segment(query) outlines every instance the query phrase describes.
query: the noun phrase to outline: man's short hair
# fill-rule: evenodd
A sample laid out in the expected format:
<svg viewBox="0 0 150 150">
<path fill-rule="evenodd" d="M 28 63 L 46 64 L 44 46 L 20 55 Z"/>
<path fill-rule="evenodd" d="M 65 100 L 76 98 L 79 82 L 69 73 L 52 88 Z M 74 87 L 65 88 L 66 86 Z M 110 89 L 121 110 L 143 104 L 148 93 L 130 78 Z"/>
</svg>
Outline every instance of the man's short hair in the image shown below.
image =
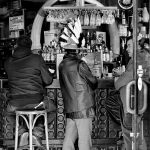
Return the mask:
<svg viewBox="0 0 150 150">
<path fill-rule="evenodd" d="M 25 35 L 23 35 L 19 37 L 16 42 L 19 48 L 20 47 L 24 47 L 31 48 L 32 43 L 31 39 L 27 36 Z"/>
</svg>

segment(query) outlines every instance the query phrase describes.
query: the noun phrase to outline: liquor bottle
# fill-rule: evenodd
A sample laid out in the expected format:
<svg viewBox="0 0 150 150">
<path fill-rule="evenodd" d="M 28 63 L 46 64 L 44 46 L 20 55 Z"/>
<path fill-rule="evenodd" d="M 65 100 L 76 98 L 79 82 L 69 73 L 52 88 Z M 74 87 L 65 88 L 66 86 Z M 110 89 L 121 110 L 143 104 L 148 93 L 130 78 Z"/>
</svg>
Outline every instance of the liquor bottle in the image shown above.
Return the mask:
<svg viewBox="0 0 150 150">
<path fill-rule="evenodd" d="M 106 55 L 105 46 L 102 51 L 103 51 L 103 61 L 106 62 Z"/>
<path fill-rule="evenodd" d="M 143 38 L 146 38 L 146 26 L 141 26 L 141 28 L 140 32 Z"/>
<path fill-rule="evenodd" d="M 99 10 L 96 16 L 96 26 L 101 26 L 102 22 L 102 18 L 100 13 Z"/>
<path fill-rule="evenodd" d="M 122 38 L 121 41 L 121 47 L 124 51 L 126 43 L 126 38 Z"/>
<path fill-rule="evenodd" d="M 90 19 L 90 26 L 94 26 L 96 21 L 95 18 L 95 13 L 93 12 L 91 12 Z"/>
<path fill-rule="evenodd" d="M 52 52 L 51 48 L 52 50 L 51 45 L 48 45 L 47 48 L 47 54 L 46 52 L 47 58 L 47 62 L 48 64 L 51 60 L 51 50 Z"/>
<path fill-rule="evenodd" d="M 53 47 L 50 55 L 50 60 L 53 64 L 55 61 L 54 50 Z"/>
<path fill-rule="evenodd" d="M 122 24 L 125 25 L 127 24 L 125 14 L 124 10 L 122 13 Z"/>
<path fill-rule="evenodd" d="M 80 21 L 82 26 L 84 25 L 84 16 L 82 11 L 80 11 L 79 14 Z"/>
<path fill-rule="evenodd" d="M 89 25 L 90 21 L 89 16 L 87 11 L 85 11 L 84 18 L 84 25 L 87 26 Z"/>
<path fill-rule="evenodd" d="M 90 38 L 91 40 L 91 46 L 93 46 L 96 42 L 96 33 L 95 32 L 91 32 Z"/>
<path fill-rule="evenodd" d="M 132 35 L 133 27 L 133 16 L 129 16 L 128 18 L 128 22 L 129 26 L 128 27 L 128 31 L 127 35 L 128 37 Z"/>
<path fill-rule="evenodd" d="M 106 13 L 103 13 L 102 20 L 102 24 L 108 24 L 108 17 Z"/>
<path fill-rule="evenodd" d="M 122 22 L 119 26 L 119 30 L 120 36 L 125 36 L 126 38 L 127 34 L 127 27 L 128 27 L 125 15 L 125 12 L 123 10 L 122 15 Z"/>
<path fill-rule="evenodd" d="M 144 3 L 143 12 L 142 16 L 143 14 L 143 22 L 148 22 L 149 20 L 149 15 L 146 5 L 146 3 Z"/>
<path fill-rule="evenodd" d="M 90 39 L 90 32 L 88 30 L 86 38 L 86 49 L 87 47 L 90 51 L 91 46 Z"/>
<path fill-rule="evenodd" d="M 138 18 L 138 22 L 142 22 L 142 12 L 140 12 Z"/>
<path fill-rule="evenodd" d="M 109 51 L 107 47 L 105 47 L 105 61 L 108 62 L 109 62 L 110 56 L 109 55 Z"/>
<path fill-rule="evenodd" d="M 112 62 L 113 60 L 113 53 L 112 48 L 110 48 L 109 55 L 109 61 Z"/>
<path fill-rule="evenodd" d="M 43 47 L 42 56 L 45 62 L 46 62 L 47 57 L 46 56 L 46 48 L 47 48 L 44 42 Z"/>
</svg>

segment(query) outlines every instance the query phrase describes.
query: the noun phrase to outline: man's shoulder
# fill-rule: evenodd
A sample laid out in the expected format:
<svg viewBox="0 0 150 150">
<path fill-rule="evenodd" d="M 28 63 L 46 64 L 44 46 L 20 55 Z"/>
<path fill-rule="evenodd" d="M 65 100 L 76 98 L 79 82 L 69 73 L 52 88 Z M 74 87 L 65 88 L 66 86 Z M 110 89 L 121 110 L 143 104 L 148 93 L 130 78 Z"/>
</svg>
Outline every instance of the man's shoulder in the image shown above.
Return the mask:
<svg viewBox="0 0 150 150">
<path fill-rule="evenodd" d="M 37 58 L 42 57 L 41 55 L 32 53 L 31 56 L 36 58 L 37 56 Z"/>
<path fill-rule="evenodd" d="M 11 62 L 13 59 L 11 56 L 9 57 L 4 61 L 4 65 L 8 65 L 10 62 L 11 64 Z"/>
<path fill-rule="evenodd" d="M 42 58 L 42 56 L 37 54 L 31 54 L 32 59 L 35 60 L 41 60 Z"/>
</svg>

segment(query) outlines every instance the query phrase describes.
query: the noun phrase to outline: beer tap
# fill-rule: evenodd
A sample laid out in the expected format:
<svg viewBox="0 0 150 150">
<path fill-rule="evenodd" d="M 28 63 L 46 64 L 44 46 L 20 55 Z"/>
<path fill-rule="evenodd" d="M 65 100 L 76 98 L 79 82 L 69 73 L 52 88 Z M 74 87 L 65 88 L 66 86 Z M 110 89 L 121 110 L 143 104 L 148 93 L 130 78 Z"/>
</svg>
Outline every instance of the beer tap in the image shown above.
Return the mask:
<svg viewBox="0 0 150 150">
<path fill-rule="evenodd" d="M 138 80 L 137 83 L 139 92 L 140 91 L 142 90 L 142 82 L 143 70 L 142 65 L 139 65 L 137 69 Z"/>
</svg>

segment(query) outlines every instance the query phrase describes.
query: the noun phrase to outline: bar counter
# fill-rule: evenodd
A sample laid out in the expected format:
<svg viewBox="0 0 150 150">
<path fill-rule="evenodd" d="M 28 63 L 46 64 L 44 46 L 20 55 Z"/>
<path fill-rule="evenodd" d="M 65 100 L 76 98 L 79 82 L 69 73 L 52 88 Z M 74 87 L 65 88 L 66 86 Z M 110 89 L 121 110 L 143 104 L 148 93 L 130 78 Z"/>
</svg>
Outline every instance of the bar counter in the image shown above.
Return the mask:
<svg viewBox="0 0 150 150">
<path fill-rule="evenodd" d="M 105 89 L 110 88 L 114 88 L 114 79 L 98 79 L 98 88 L 103 88 L 101 89 L 107 88 Z M 46 87 L 47 88 L 60 88 L 59 81 L 58 79 L 54 79 L 52 84 Z"/>
<path fill-rule="evenodd" d="M 118 145 L 118 140 L 121 129 L 120 125 L 119 125 L 110 118 L 105 108 L 105 101 L 110 94 L 115 91 L 114 86 L 114 80 L 112 79 L 98 79 L 98 87 L 95 91 L 96 115 L 93 121 L 93 125 L 92 138 L 93 148 L 97 149 L 98 150 L 104 149 L 109 150 L 121 150 L 121 145 Z M 46 93 L 49 98 L 53 100 L 57 107 L 56 119 L 52 122 L 52 124 L 48 126 L 48 130 L 50 150 L 61 150 L 64 137 L 65 129 L 65 116 L 63 112 L 64 109 L 63 100 L 58 79 L 54 79 L 53 83 L 50 85 L 46 87 Z M 4 97 L 2 92 L 7 88 L 6 79 L 5 80 L 1 79 L 1 86 L 2 84 L 1 90 L 2 88 L 0 103 L 1 103 L 0 108 L 0 141 L 3 140 L 3 145 L 7 147 L 7 148 L 11 147 L 10 148 L 14 146 L 14 132 L 12 128 L 9 123 L 11 121 L 9 117 L 5 115 L 6 109 L 5 111 L 6 105 L 6 100 Z M 146 112 L 144 116 L 144 134 L 147 140 L 148 148 L 150 148 L 150 144 L 149 146 L 150 140 L 150 130 L 149 126 L 150 122 L 149 114 L 150 110 L 150 107 L 148 107 Z M 45 143 L 45 139 L 43 139 L 42 142 Z"/>
<path fill-rule="evenodd" d="M 121 130 L 120 125 L 116 124 L 108 115 L 105 109 L 105 101 L 108 95 L 115 90 L 114 87 L 114 80 L 112 79 L 98 79 L 98 87 L 95 91 L 96 112 L 96 115 L 93 121 L 93 125 L 92 138 L 93 147 L 97 148 L 98 150 L 101 149 L 111 149 L 115 150 L 121 148 L 119 147 L 122 146 L 117 144 L 118 137 L 120 130 Z M 49 95 L 51 99 L 56 99 L 57 105 L 57 121 L 56 121 L 58 133 L 57 131 L 57 138 L 61 138 L 60 136 L 64 137 L 65 130 L 65 126 L 62 127 L 64 128 L 60 128 L 60 126 L 65 124 L 65 117 L 63 113 L 63 100 L 58 79 L 55 79 L 52 84 L 46 87 L 48 95 Z M 51 141 L 50 139 L 50 143 L 54 143 Z"/>
<path fill-rule="evenodd" d="M 95 92 L 96 112 L 96 116 L 94 120 L 93 121 L 93 127 L 92 138 L 93 146 L 99 148 L 97 149 L 105 148 L 109 149 L 114 148 L 112 149 L 117 149 L 117 144 L 116 142 L 118 138 L 118 133 L 120 130 L 120 126 L 115 123 L 109 117 L 105 109 L 105 100 L 112 90 L 113 91 L 114 91 L 114 87 L 113 80 L 111 79 L 98 79 L 99 82 L 98 87 Z M 65 131 L 65 116 L 63 112 L 64 107 L 63 104 L 63 100 L 58 79 L 54 79 L 53 83 L 50 85 L 46 87 L 46 90 L 47 96 L 55 102 L 57 107 L 57 111 L 56 118 L 53 122 L 49 127 L 49 140 L 50 148 L 52 147 L 57 149 L 61 149 Z M 0 108 L 0 113 L 2 114 L 1 131 L 4 131 L 0 133 L 1 140 L 2 139 L 6 139 L 2 141 L 6 147 L 10 147 L 14 145 L 14 132 L 11 126 L 9 125 L 10 119 L 7 115 L 6 117 L 5 114 L 6 101 L 3 96 L 1 103 L 3 104 Z M 6 79 L 1 79 L 1 89 L 5 90 L 5 86 L 7 89 L 6 83 Z M 44 140 L 43 138 L 43 142 L 44 144 Z"/>
</svg>

